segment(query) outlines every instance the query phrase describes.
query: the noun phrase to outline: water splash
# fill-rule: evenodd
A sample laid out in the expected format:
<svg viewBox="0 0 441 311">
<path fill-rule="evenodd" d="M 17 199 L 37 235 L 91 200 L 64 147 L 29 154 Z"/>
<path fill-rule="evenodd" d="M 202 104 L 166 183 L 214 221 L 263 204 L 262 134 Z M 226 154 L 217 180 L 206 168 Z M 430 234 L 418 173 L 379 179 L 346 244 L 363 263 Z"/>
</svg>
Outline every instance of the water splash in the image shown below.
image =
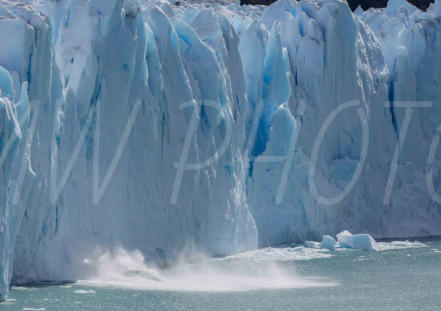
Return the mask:
<svg viewBox="0 0 441 311">
<path fill-rule="evenodd" d="M 283 265 L 277 262 L 277 258 L 271 262 L 256 262 L 233 257 L 226 257 L 221 259 L 203 258 L 199 253 L 197 262 L 182 261 L 175 266 L 163 269 L 147 264 L 142 254 L 138 251 L 129 252 L 121 248 L 111 252 L 102 252 L 93 258 L 87 258 L 84 262 L 92 268 L 93 274 L 90 278 L 78 282 L 79 284 L 93 286 L 105 286 L 143 290 L 186 291 L 221 292 L 243 291 L 271 289 L 301 288 L 337 285 L 328 280 L 302 277 L 296 274 L 290 266 Z"/>
</svg>

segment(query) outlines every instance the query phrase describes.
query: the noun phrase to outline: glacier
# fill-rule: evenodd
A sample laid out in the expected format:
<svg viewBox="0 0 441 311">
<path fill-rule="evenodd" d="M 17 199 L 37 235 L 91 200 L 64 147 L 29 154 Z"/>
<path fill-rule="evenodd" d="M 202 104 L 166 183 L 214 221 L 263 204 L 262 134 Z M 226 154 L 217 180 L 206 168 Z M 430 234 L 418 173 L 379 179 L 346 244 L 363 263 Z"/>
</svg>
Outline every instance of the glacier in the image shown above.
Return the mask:
<svg viewBox="0 0 441 311">
<path fill-rule="evenodd" d="M 390 0 L 387 8 L 351 11 L 345 1 L 333 0 L 280 0 L 269 7 L 197 2 L 171 2 L 163 0 L 58 0 L 0 0 L 0 299 L 6 296 L 9 284 L 59 280 L 75 280 L 84 276 L 84 259 L 98 248 L 107 249 L 123 247 L 159 264 L 171 263 L 189 244 L 210 255 L 226 255 L 284 243 L 318 240 L 324 235 L 334 235 L 345 229 L 369 234 L 376 238 L 441 236 L 441 196 L 438 143 L 441 135 L 441 0 L 436 0 L 425 13 L 403 0 Z M 335 240 L 329 236 L 323 239 L 323 248 L 335 248 Z"/>
</svg>

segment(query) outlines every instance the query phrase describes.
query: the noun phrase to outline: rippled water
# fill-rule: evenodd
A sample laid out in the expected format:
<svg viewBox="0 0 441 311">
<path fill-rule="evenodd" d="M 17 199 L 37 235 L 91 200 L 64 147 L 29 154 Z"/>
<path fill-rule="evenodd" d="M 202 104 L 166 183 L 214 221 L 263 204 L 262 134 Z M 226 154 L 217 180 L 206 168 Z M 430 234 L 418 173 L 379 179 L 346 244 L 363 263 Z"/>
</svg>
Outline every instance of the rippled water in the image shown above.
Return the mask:
<svg viewBox="0 0 441 311">
<path fill-rule="evenodd" d="M 219 259 L 207 259 L 202 262 L 182 265 L 173 269 L 161 270 L 146 266 L 139 255 L 121 252 L 111 255 L 105 254 L 95 262 L 102 267 L 92 279 L 74 284 L 17 287 L 12 289 L 6 302 L 0 304 L 0 310 L 281 310 L 441 310 L 441 239 L 419 243 L 382 243 L 378 252 L 351 250 L 326 251 L 300 247 L 268 248 Z"/>
</svg>

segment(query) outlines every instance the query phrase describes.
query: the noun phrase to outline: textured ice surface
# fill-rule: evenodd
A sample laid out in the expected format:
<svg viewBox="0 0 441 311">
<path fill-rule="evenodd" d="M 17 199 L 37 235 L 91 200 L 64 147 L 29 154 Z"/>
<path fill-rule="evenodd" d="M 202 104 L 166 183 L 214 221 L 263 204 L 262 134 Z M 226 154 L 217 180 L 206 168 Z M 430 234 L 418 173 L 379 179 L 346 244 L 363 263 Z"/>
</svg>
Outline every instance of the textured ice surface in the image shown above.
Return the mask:
<svg viewBox="0 0 441 311">
<path fill-rule="evenodd" d="M 345 230 L 337 234 L 337 247 L 354 249 L 369 250 L 376 250 L 376 242 L 370 235 L 366 234 L 356 234 L 354 235 L 349 232 Z"/>
<path fill-rule="evenodd" d="M 337 0 L 299 1 L 281 0 L 269 7 L 186 3 L 177 6 L 167 1 L 103 0 L 2 1 L 0 10 L 0 297 L 4 297 L 11 278 L 16 282 L 78 279 L 85 270 L 83 259 L 98 247 L 111 249 L 121 245 L 130 250 L 139 249 L 145 258 L 164 264 L 175 258 L 188 243 L 211 255 L 223 255 L 281 243 L 318 239 L 324 234 L 334 235 L 345 229 L 378 237 L 395 237 L 441 235 L 441 206 L 432 199 L 441 185 L 437 161 L 427 165 L 429 151 L 441 120 L 440 0 L 423 13 L 403 0 L 390 1 L 387 9 L 351 12 L 346 3 Z M 402 101 L 432 101 L 432 108 L 414 108 L 405 140 L 401 141 L 396 173 L 388 200 L 384 201 L 385 190 L 396 146 L 406 117 Z M 369 145 L 359 178 L 342 201 L 338 196 L 349 183 L 363 155 L 363 130 L 368 129 Z M 353 100 L 361 101 L 336 114 L 319 145 L 315 146 L 320 129 L 340 105 Z M 183 170 L 180 180 L 178 167 L 185 149 L 189 156 L 180 163 L 206 162 L 200 170 Z M 228 147 L 216 161 L 208 161 L 221 146 L 231 124 L 234 128 Z M 313 151 L 317 149 L 314 176 L 310 176 Z M 200 126 L 188 137 L 187 130 L 193 122 Z M 432 188 L 427 187 L 427 171 L 432 172 Z M 368 239 L 351 239 L 365 247 Z M 295 148 L 291 158 L 279 158 Z M 434 160 L 440 157 L 434 149 Z"/>
<path fill-rule="evenodd" d="M 334 250 L 336 246 L 336 242 L 334 238 L 328 235 L 324 235 L 322 238 L 322 243 L 321 241 L 320 247 L 326 249 L 330 250 Z"/>
</svg>

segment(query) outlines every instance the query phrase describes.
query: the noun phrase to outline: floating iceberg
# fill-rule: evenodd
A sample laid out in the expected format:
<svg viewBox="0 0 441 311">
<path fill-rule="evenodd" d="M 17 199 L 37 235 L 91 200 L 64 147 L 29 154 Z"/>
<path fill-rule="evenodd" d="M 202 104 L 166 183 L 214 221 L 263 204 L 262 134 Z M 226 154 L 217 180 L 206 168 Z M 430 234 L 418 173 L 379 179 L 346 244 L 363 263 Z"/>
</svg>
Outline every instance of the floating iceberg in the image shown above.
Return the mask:
<svg viewBox="0 0 441 311">
<path fill-rule="evenodd" d="M 377 249 L 376 245 L 376 241 L 368 234 L 357 234 L 353 235 L 353 234 L 346 230 L 336 235 L 338 243 L 337 247 L 354 249 L 369 250 L 375 250 Z"/>
<path fill-rule="evenodd" d="M 330 250 L 334 250 L 336 246 L 336 242 L 334 238 L 328 235 L 324 235 L 322 238 L 322 243 L 321 241 L 320 247 L 326 249 Z"/>
<path fill-rule="evenodd" d="M 306 241 L 302 243 L 306 248 L 317 249 L 332 250 L 345 248 L 350 249 L 373 250 L 377 250 L 376 240 L 368 234 L 358 234 L 352 235 L 349 231 L 345 230 L 337 234 L 337 241 L 332 237 L 328 235 L 324 235 L 322 238 L 322 242 L 310 241 Z M 383 249 L 387 249 L 384 246 Z"/>
</svg>

